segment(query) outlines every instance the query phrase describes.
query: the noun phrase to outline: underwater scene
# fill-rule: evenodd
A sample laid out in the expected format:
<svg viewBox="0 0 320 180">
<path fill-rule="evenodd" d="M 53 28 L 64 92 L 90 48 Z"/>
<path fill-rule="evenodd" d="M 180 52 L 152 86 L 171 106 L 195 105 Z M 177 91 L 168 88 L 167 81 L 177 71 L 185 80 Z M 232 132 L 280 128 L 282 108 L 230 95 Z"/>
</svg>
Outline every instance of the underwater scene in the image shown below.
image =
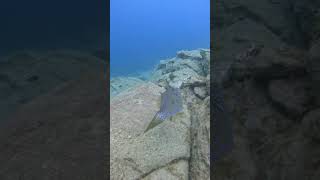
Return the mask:
<svg viewBox="0 0 320 180">
<path fill-rule="evenodd" d="M 54 1 L 8 1 L 0 6 L 0 20 L 1 24 L 0 43 L 0 180 L 103 180 L 107 179 L 180 180 L 209 180 L 209 171 L 213 180 L 320 180 L 320 2 L 318 1 L 223 0 L 211 3 L 211 20 L 209 25 L 209 0 L 136 0 L 112 0 L 110 11 L 110 50 L 108 46 L 108 14 L 107 1 L 56 0 Z M 106 77 L 110 66 L 111 83 Z M 110 140 L 108 134 L 111 110 Z M 209 27 L 212 40 L 209 46 Z M 110 65 L 107 58 L 110 51 Z"/>
<path fill-rule="evenodd" d="M 1 24 L 0 37 L 0 180 L 40 180 L 51 179 L 68 180 L 105 179 L 106 173 L 105 148 L 101 146 L 106 144 L 106 127 L 109 116 L 105 113 L 106 107 L 106 97 L 105 74 L 108 43 L 107 38 L 107 1 L 95 0 L 86 1 L 78 0 L 67 0 L 43 1 L 34 0 L 30 1 L 2 1 L 0 8 L 0 20 Z"/>
<path fill-rule="evenodd" d="M 179 0 L 175 1 L 163 0 L 134 2 L 126 0 L 112 0 L 110 10 L 110 76 L 110 176 L 111 180 L 134 179 L 209 179 L 210 175 L 210 51 L 210 11 L 209 0 Z"/>
</svg>

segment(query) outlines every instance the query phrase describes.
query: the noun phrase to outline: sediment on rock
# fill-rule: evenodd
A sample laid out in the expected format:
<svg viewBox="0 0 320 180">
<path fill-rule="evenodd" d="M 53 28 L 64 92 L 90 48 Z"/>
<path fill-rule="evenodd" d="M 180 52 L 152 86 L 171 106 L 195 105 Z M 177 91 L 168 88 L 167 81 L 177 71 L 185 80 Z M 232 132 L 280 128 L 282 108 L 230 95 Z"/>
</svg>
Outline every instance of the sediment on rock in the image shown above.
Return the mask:
<svg viewBox="0 0 320 180">
<path fill-rule="evenodd" d="M 182 179 L 186 180 L 191 178 L 196 180 L 209 179 L 210 156 L 209 151 L 210 138 L 209 105 L 210 100 L 209 93 L 209 50 L 203 49 L 189 51 L 181 51 L 177 53 L 177 57 L 170 59 L 161 61 L 152 74 L 151 82 L 144 82 L 132 88 L 126 90 L 114 96 L 111 102 L 111 174 L 112 179 L 157 179 L 166 178 L 175 180 Z M 167 85 L 181 89 L 183 101 L 183 111 L 179 113 L 150 130 L 145 133 L 143 133 L 149 122 L 153 117 L 159 107 L 160 94 Z M 118 84 L 121 85 L 120 80 Z"/>
</svg>

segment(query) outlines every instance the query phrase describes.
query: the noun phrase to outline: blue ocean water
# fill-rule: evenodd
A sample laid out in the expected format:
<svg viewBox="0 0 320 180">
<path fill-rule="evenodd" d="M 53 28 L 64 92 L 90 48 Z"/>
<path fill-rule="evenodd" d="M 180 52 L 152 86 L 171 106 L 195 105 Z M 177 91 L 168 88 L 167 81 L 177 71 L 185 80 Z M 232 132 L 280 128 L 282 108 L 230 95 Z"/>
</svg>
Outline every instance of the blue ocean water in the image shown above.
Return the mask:
<svg viewBox="0 0 320 180">
<path fill-rule="evenodd" d="M 1 25 L 0 34 L 0 55 L 6 54 L 17 51 L 34 49 L 35 50 L 58 49 L 91 50 L 107 48 L 107 8 L 107 1 L 99 0 L 70 0 L 66 1 L 60 0 L 51 1 L 33 0 L 27 1 L 2 1 L 0 8 L 0 21 Z"/>
<path fill-rule="evenodd" d="M 110 0 L 110 71 L 111 77 L 128 75 L 143 71 L 149 70 L 162 59 L 174 57 L 177 51 L 182 50 L 189 50 L 201 48 L 209 48 L 210 38 L 210 0 L 138 0 L 134 1 L 130 0 Z"/>
</svg>

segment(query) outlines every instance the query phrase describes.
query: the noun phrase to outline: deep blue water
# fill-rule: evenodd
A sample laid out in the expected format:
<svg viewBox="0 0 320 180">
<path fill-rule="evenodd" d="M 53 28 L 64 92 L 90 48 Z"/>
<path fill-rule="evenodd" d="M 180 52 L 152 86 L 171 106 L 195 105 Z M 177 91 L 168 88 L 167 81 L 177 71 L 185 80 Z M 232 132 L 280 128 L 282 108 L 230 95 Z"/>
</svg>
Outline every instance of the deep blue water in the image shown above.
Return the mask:
<svg viewBox="0 0 320 180">
<path fill-rule="evenodd" d="M 200 48 L 209 48 L 210 38 L 210 0 L 110 0 L 110 64 L 111 76 L 126 75 L 150 69 L 162 59 L 174 57 L 177 51 L 183 49 L 190 50 Z"/>
<path fill-rule="evenodd" d="M 63 48 L 87 50 L 102 49 L 106 49 L 107 39 L 107 7 L 106 5 L 107 1 L 101 0 L 46 0 L 48 1 L 38 0 L 19 1 L 13 0 L 2 0 L 0 7 L 0 55 L 15 51 L 25 49 L 59 49 Z"/>
</svg>

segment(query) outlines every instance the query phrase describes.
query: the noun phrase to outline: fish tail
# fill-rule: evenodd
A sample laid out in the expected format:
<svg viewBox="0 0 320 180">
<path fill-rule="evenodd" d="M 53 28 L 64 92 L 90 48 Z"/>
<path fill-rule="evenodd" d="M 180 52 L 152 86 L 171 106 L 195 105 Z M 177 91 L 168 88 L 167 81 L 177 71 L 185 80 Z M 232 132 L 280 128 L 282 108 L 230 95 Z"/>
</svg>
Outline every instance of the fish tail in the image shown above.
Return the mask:
<svg viewBox="0 0 320 180">
<path fill-rule="evenodd" d="M 144 132 L 144 133 L 153 128 L 162 122 L 164 122 L 160 119 L 159 114 L 159 112 L 157 112 L 154 116 L 152 120 L 145 131 Z"/>
</svg>

